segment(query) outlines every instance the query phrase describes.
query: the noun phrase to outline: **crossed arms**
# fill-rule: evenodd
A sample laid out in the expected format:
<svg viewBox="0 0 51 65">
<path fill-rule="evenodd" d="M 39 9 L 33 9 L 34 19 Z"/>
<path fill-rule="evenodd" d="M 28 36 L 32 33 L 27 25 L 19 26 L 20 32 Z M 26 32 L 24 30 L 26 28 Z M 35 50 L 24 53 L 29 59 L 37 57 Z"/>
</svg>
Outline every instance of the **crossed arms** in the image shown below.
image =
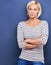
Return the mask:
<svg viewBox="0 0 51 65">
<path fill-rule="evenodd" d="M 45 20 L 42 27 L 42 32 L 41 36 L 35 39 L 25 39 L 24 41 L 23 29 L 22 28 L 22 24 L 20 22 L 17 28 L 17 39 L 19 48 L 23 48 L 30 49 L 35 48 L 40 45 L 45 45 L 46 44 L 48 39 L 49 33 L 49 31 L 48 24 Z"/>
</svg>

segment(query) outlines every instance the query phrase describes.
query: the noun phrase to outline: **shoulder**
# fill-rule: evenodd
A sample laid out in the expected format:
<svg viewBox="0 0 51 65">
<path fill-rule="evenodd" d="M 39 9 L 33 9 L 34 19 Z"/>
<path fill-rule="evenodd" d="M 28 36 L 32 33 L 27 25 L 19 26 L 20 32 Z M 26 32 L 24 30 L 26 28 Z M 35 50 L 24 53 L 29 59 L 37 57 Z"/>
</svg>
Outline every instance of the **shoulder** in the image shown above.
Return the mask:
<svg viewBox="0 0 51 65">
<path fill-rule="evenodd" d="M 45 27 L 49 27 L 48 21 L 44 20 L 42 20 L 42 26 Z"/>
<path fill-rule="evenodd" d="M 20 21 L 17 26 L 17 28 L 22 28 L 23 30 L 24 26 L 23 25 L 24 21 Z"/>
<path fill-rule="evenodd" d="M 42 20 L 42 22 L 44 25 L 48 25 L 48 22 L 46 20 Z"/>
<path fill-rule="evenodd" d="M 23 26 L 23 22 L 25 21 L 20 21 L 18 24 L 18 26 Z"/>
<path fill-rule="evenodd" d="M 20 21 L 18 24 L 19 25 L 23 25 L 21 24 L 25 21 Z"/>
</svg>

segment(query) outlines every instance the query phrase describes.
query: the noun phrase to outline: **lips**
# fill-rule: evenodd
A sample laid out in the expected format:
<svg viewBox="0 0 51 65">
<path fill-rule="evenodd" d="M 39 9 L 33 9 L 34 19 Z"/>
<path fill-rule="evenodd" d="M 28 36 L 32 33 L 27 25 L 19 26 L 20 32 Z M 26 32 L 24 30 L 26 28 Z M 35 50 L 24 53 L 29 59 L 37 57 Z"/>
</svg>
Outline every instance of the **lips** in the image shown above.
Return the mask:
<svg viewBox="0 0 51 65">
<path fill-rule="evenodd" d="M 29 14 L 32 16 L 34 16 L 34 14 Z"/>
</svg>

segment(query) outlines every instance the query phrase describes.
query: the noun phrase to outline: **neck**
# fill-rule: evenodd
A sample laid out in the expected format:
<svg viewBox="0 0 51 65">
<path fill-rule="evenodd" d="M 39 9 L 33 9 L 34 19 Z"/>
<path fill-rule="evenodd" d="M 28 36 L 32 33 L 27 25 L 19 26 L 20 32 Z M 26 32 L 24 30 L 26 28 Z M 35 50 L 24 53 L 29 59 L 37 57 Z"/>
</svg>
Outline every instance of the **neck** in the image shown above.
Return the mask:
<svg viewBox="0 0 51 65">
<path fill-rule="evenodd" d="M 37 23 L 35 22 L 39 19 L 35 18 L 29 18 L 29 21 L 32 22 Z"/>
</svg>

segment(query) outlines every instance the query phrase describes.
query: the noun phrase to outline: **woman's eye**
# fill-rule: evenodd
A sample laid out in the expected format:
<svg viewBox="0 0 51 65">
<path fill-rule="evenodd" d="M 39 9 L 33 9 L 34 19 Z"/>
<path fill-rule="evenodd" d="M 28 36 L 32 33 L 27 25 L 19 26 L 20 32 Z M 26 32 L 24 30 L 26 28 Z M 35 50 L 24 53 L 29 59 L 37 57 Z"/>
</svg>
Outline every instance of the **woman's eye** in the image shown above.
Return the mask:
<svg viewBox="0 0 51 65">
<path fill-rule="evenodd" d="M 33 10 L 38 10 L 34 8 Z M 29 10 L 32 10 L 30 7 Z"/>
<path fill-rule="evenodd" d="M 29 10 L 32 10 L 30 7 Z"/>
<path fill-rule="evenodd" d="M 36 9 L 35 9 L 33 10 L 38 10 Z"/>
</svg>

